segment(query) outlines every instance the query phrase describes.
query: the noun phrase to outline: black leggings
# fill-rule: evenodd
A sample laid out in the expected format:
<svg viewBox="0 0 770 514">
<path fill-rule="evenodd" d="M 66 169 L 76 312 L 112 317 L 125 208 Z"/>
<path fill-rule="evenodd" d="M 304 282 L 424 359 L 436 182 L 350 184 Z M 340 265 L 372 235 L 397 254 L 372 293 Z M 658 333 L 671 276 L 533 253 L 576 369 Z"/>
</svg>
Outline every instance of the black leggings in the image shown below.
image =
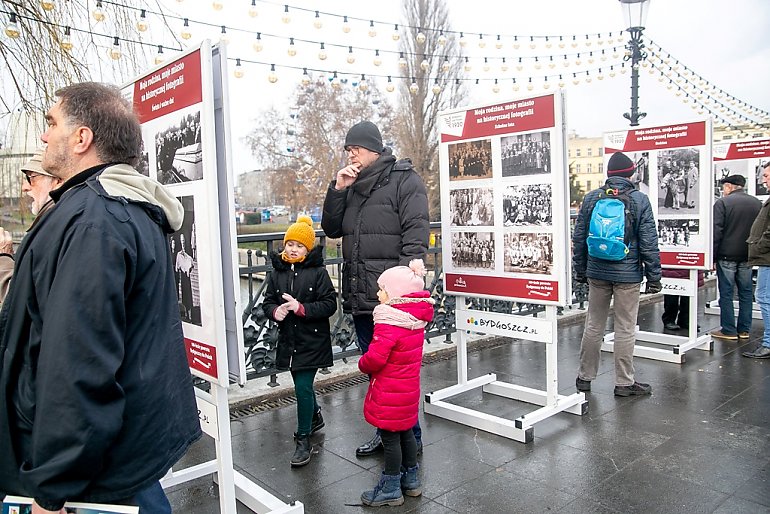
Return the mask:
<svg viewBox="0 0 770 514">
<path fill-rule="evenodd" d="M 387 475 L 395 475 L 400 474 L 401 467 L 409 468 L 414 467 L 417 463 L 417 445 L 413 430 L 411 428 L 403 431 L 395 432 L 385 430 L 381 430 L 381 436 L 383 444 L 385 456 L 385 468 L 384 473 Z"/>
</svg>

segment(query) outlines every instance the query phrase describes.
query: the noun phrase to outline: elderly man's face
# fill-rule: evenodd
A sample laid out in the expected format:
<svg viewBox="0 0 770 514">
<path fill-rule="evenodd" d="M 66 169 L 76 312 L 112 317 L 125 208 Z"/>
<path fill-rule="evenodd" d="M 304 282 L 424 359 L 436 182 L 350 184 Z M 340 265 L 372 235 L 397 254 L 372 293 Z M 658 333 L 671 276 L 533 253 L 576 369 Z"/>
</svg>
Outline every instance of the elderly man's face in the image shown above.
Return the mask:
<svg viewBox="0 0 770 514">
<path fill-rule="evenodd" d="M 769 189 L 770 189 L 770 166 L 766 166 L 763 170 L 762 177 L 764 185 Z"/>
<path fill-rule="evenodd" d="M 58 177 L 69 177 L 73 170 L 74 166 L 70 149 L 75 137 L 75 128 L 67 122 L 60 100 L 54 104 L 45 116 L 47 128 L 40 140 L 47 144 L 43 154 L 42 163 L 43 168 Z"/>
<path fill-rule="evenodd" d="M 379 158 L 380 154 L 359 146 L 349 146 L 346 150 L 349 163 L 358 167 L 359 171 L 365 169 L 371 165 Z"/>
<path fill-rule="evenodd" d="M 61 184 L 61 181 L 57 178 L 28 171 L 24 171 L 24 177 L 22 181 L 22 191 L 31 199 L 30 210 L 35 216 L 39 213 L 44 204 L 48 201 L 50 192 Z"/>
</svg>

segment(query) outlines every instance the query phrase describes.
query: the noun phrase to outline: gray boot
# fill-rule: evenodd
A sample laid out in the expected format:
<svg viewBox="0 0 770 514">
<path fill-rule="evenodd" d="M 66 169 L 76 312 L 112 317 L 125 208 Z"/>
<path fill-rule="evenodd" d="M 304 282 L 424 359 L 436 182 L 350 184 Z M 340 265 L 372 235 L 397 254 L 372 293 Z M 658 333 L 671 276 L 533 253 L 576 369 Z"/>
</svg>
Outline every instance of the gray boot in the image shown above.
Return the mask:
<svg viewBox="0 0 770 514">
<path fill-rule="evenodd" d="M 418 475 L 418 470 L 419 466 L 415 465 L 414 467 L 404 468 L 402 467 L 400 483 L 403 494 L 412 497 L 417 497 L 421 495 L 421 482 Z"/>
<path fill-rule="evenodd" d="M 302 435 L 297 437 L 296 442 L 296 448 L 294 454 L 291 459 L 291 467 L 298 467 L 303 466 L 310 462 L 312 451 L 312 445 L 310 444 L 309 435 Z"/>
<path fill-rule="evenodd" d="M 401 489 L 401 474 L 393 475 L 385 475 L 383 472 L 379 481 L 373 490 L 365 491 L 361 496 L 361 500 L 364 505 L 377 507 L 382 506 L 398 506 L 404 504 L 404 498 Z"/>
</svg>

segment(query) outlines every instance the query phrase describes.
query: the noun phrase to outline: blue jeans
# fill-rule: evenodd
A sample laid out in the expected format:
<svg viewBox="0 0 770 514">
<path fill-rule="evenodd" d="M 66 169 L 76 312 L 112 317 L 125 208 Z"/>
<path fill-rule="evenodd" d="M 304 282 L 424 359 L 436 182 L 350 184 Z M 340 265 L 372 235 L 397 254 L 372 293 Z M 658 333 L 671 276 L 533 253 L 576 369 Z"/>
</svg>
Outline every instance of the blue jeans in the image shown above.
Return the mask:
<svg viewBox="0 0 770 514">
<path fill-rule="evenodd" d="M 770 267 L 766 266 L 758 266 L 756 293 L 756 299 L 760 307 L 764 324 L 764 332 L 762 340 L 762 346 L 770 348 Z"/>
<path fill-rule="evenodd" d="M 752 267 L 746 262 L 740 262 L 718 259 L 716 267 L 718 283 L 721 326 L 722 332 L 727 335 L 735 335 L 739 333 L 748 333 L 751 327 L 752 315 Z M 736 286 L 738 291 L 739 309 L 737 328 L 735 318 L 733 300 Z"/>
<path fill-rule="evenodd" d="M 158 481 L 136 493 L 132 499 L 119 503 L 127 505 L 138 506 L 140 513 L 153 514 L 172 514 L 172 509 L 163 489 Z"/>
</svg>

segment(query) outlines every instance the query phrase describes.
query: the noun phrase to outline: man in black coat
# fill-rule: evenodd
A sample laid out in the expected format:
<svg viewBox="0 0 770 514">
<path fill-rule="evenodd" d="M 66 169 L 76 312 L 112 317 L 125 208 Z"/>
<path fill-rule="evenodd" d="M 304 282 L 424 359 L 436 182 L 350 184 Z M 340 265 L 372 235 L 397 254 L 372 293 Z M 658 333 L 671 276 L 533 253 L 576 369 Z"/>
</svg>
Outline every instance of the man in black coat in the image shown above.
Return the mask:
<svg viewBox="0 0 770 514">
<path fill-rule="evenodd" d="M 343 312 L 352 313 L 359 347 L 365 354 L 373 336 L 374 324 L 372 313 L 377 303 L 377 280 L 382 272 L 391 267 L 408 264 L 412 259 L 425 259 L 429 238 L 429 220 L 427 196 L 425 185 L 409 159 L 396 160 L 391 149 L 384 147 L 379 129 L 371 121 L 360 121 L 348 131 L 345 141 L 349 164 L 338 171 L 326 194 L 321 225 L 329 238 L 342 238 L 344 264 L 343 271 Z M 374 438 L 357 449 L 357 456 L 371 455 L 383 448 L 378 433 Z M 418 423 L 415 434 L 421 449 L 421 440 Z"/>
</svg>

